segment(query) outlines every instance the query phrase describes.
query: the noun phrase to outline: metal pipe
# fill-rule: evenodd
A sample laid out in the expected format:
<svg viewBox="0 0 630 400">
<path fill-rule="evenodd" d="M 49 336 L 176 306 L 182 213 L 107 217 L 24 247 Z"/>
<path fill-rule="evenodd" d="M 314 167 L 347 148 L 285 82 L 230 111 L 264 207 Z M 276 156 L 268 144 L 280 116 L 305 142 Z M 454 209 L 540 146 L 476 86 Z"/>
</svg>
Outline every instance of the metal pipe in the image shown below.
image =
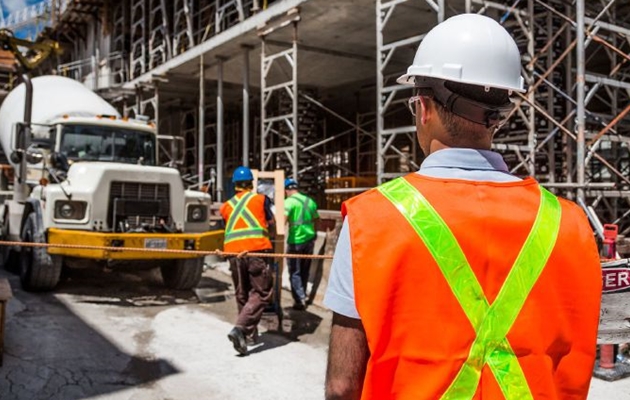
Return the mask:
<svg viewBox="0 0 630 400">
<path fill-rule="evenodd" d="M 25 94 L 24 117 L 23 119 L 24 127 L 21 133 L 23 138 L 18 138 L 17 142 L 22 144 L 19 148 L 13 150 L 22 150 L 19 168 L 19 174 L 17 178 L 18 184 L 14 184 L 14 194 L 13 199 L 19 203 L 24 203 L 28 195 L 28 187 L 26 183 L 27 170 L 26 151 L 30 145 L 31 137 L 32 108 L 33 98 L 33 86 L 29 74 L 22 74 L 21 78 L 25 86 Z"/>
<path fill-rule="evenodd" d="M 292 176 L 294 179 L 298 179 L 298 132 L 299 128 L 298 113 L 298 51 L 297 43 L 298 39 L 298 27 L 297 22 L 294 22 L 292 50 L 293 54 L 292 72 L 293 92 L 293 118 L 292 153 L 293 160 Z"/>
<path fill-rule="evenodd" d="M 94 91 L 98 91 L 99 79 L 98 67 L 99 61 L 99 44 L 97 38 L 99 37 L 98 28 L 99 19 L 95 15 L 94 20 L 93 36 L 94 34 L 93 40 L 93 44 L 92 67 Z"/>
<path fill-rule="evenodd" d="M 264 171 L 266 166 L 265 154 L 266 146 L 265 147 L 266 140 L 266 136 L 265 132 L 266 126 L 265 122 L 266 118 L 265 88 L 266 86 L 266 71 L 265 67 L 266 53 L 265 37 L 263 36 L 261 41 L 260 72 L 260 120 L 260 155 L 259 168 Z"/>
<path fill-rule="evenodd" d="M 548 172 L 548 178 L 549 182 L 554 183 L 556 180 L 555 173 L 556 169 L 555 148 L 553 141 L 549 140 L 547 148 L 548 161 L 549 165 Z M 548 34 L 553 31 L 553 17 L 551 13 L 547 13 L 546 26 Z M 550 90 L 550 94 L 547 99 L 547 111 L 551 114 L 553 114 L 554 100 L 554 96 L 552 96 Z M 547 60 L 546 67 L 548 68 L 552 65 L 553 61 L 553 49 L 550 47 L 547 51 Z M 536 151 L 532 154 L 535 156 Z"/>
<path fill-rule="evenodd" d="M 528 140 L 529 154 L 530 158 L 529 165 L 527 166 L 530 176 L 534 177 L 536 172 L 536 156 L 535 158 L 537 141 L 536 122 L 536 115 L 534 107 L 530 106 L 528 118 L 529 119 Z M 533 0 L 528 1 L 529 26 L 527 51 L 528 54 L 532 59 L 535 55 L 535 47 L 534 31 L 535 27 L 534 14 L 534 4 Z M 530 63 L 527 69 L 527 77 L 530 84 L 534 81 L 534 66 Z M 529 99 L 533 102 L 535 101 L 535 92 L 530 90 L 528 94 Z"/>
<path fill-rule="evenodd" d="M 199 187 L 203 186 L 204 178 L 204 163 L 205 133 L 205 68 L 203 55 L 201 55 L 199 59 L 199 65 L 200 69 L 199 74 L 199 106 L 198 129 L 198 157 L 197 161 L 198 181 Z"/>
<path fill-rule="evenodd" d="M 377 174 L 377 184 L 383 183 L 384 163 L 384 152 L 382 151 L 382 147 L 384 124 L 384 119 L 383 94 L 384 78 L 382 50 L 384 42 L 383 31 L 384 29 L 382 5 L 382 0 L 377 0 L 376 5 L 376 38 L 377 52 L 376 65 L 377 81 L 376 96 L 377 100 L 376 123 L 376 130 L 377 138 L 376 142 Z"/>
<path fill-rule="evenodd" d="M 224 165 L 223 157 L 224 153 L 224 118 L 223 95 L 223 65 L 224 59 L 220 57 L 217 57 L 218 62 L 217 66 L 218 70 L 217 85 L 217 129 L 216 162 L 217 178 L 216 191 L 217 201 L 221 203 L 224 189 L 223 187 Z"/>
<path fill-rule="evenodd" d="M 576 153 L 577 169 L 577 181 L 578 185 L 577 194 L 577 198 L 581 200 L 585 199 L 584 187 L 585 179 L 585 30 L 584 21 L 585 7 L 584 0 L 576 0 L 576 41 L 577 39 L 576 54 L 577 69 L 576 80 L 577 90 L 576 95 L 577 99 L 577 135 L 576 139 L 577 145 Z"/>
<path fill-rule="evenodd" d="M 249 165 L 249 148 L 250 143 L 249 138 L 250 134 L 249 129 L 250 124 L 249 119 L 250 106 L 249 102 L 250 70 L 250 46 L 243 46 L 244 65 L 243 66 L 243 116 L 242 125 L 243 123 L 242 132 L 243 147 L 242 160 L 242 165 L 248 167 Z"/>
</svg>

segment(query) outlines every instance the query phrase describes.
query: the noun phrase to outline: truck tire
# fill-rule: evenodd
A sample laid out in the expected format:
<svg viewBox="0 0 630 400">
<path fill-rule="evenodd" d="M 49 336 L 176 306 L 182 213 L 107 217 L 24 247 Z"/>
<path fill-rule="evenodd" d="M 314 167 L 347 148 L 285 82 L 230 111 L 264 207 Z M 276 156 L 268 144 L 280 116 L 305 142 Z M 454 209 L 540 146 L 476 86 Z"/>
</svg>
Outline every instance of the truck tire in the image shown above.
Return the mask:
<svg viewBox="0 0 630 400">
<path fill-rule="evenodd" d="M 54 289 L 59 282 L 62 268 L 62 258 L 58 256 L 53 256 L 49 255 L 46 248 L 42 247 L 30 247 L 22 246 L 19 261 L 21 283 L 23 288 L 28 291 L 46 291 Z M 30 213 L 25 221 L 22 231 L 22 241 L 26 243 L 45 243 L 45 236 L 41 229 L 38 225 L 35 213 Z"/>
<path fill-rule="evenodd" d="M 192 289 L 198 285 L 202 275 L 204 258 L 199 258 L 172 260 L 166 265 L 162 265 L 160 268 L 163 281 L 166 286 L 173 289 L 182 290 Z"/>
</svg>

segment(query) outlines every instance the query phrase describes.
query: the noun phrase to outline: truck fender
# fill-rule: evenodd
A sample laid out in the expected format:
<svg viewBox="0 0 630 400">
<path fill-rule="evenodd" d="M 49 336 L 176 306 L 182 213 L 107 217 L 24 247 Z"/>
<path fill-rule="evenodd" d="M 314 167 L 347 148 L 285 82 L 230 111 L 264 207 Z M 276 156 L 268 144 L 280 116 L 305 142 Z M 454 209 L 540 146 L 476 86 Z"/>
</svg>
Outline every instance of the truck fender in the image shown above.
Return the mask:
<svg viewBox="0 0 630 400">
<path fill-rule="evenodd" d="M 20 232 L 22 232 L 25 222 L 28 217 L 29 213 L 34 213 L 37 224 L 38 235 L 39 234 L 45 235 L 44 234 L 43 213 L 42 212 L 41 203 L 39 199 L 31 198 L 27 198 L 25 204 L 24 211 L 22 217 L 20 228 Z"/>
</svg>

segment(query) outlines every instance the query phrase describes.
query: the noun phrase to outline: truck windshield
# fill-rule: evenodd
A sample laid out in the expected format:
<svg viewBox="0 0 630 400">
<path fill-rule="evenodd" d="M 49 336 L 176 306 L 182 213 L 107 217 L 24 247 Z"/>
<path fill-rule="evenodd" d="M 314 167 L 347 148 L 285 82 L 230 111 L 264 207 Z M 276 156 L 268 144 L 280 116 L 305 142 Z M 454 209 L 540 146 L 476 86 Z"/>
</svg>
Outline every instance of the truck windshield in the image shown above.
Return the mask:
<svg viewBox="0 0 630 400">
<path fill-rule="evenodd" d="M 148 132 L 114 127 L 88 125 L 65 125 L 62 130 L 61 145 L 60 150 L 71 161 L 105 161 L 149 165 L 155 165 L 156 150 L 155 146 L 156 136 Z"/>
</svg>

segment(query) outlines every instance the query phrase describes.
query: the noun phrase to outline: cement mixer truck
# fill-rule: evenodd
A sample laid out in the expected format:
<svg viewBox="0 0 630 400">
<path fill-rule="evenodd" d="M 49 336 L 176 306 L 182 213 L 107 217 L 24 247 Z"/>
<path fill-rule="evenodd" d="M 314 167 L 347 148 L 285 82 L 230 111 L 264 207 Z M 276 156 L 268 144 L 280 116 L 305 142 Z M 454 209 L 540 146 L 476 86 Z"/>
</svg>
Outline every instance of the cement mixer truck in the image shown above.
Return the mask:
<svg viewBox="0 0 630 400">
<path fill-rule="evenodd" d="M 222 245 L 222 231 L 208 231 L 210 196 L 206 193 L 185 190 L 181 176 L 175 168 L 157 166 L 158 142 L 155 125 L 148 121 L 123 118 L 111 105 L 77 81 L 57 76 L 44 76 L 26 80 L 8 94 L 0 109 L 0 143 L 14 170 L 13 195 L 6 199 L 0 208 L 0 239 L 17 243 L 11 247 L 3 246 L 0 258 L 5 265 L 19 271 L 21 282 L 25 289 L 37 291 L 53 289 L 59 282 L 62 266 L 106 265 L 112 267 L 122 264 L 160 268 L 164 284 L 175 289 L 190 289 L 198 284 L 203 270 L 203 258 L 181 252 L 151 252 L 144 249 L 199 250 L 213 251 Z M 49 247 L 26 247 L 22 243 L 45 243 L 49 245 L 83 245 L 108 249 Z"/>
</svg>

